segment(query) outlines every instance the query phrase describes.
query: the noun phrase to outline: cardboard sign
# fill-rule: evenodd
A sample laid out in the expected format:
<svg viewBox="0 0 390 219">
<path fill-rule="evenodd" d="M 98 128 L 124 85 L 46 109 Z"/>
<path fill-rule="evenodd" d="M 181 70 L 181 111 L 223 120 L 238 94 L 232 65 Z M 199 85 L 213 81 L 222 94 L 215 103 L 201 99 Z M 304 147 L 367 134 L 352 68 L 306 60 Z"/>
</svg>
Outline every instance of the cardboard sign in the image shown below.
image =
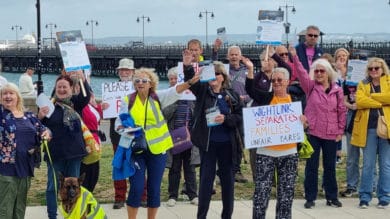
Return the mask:
<svg viewBox="0 0 390 219">
<path fill-rule="evenodd" d="M 132 81 L 124 81 L 120 82 L 118 81 L 116 82 L 111 82 L 103 83 L 102 86 L 102 102 L 105 102 L 109 104 L 109 107 L 103 111 L 103 117 L 104 119 L 117 117 L 119 112 L 120 107 L 120 103 L 123 97 L 134 92 L 134 89 Z"/>
<path fill-rule="evenodd" d="M 290 103 L 246 108 L 243 109 L 243 116 L 245 139 L 245 149 L 255 148 L 276 145 L 288 144 L 291 143 L 302 142 L 304 138 L 304 132 L 300 117 L 302 114 L 301 102 L 294 102 Z"/>
</svg>

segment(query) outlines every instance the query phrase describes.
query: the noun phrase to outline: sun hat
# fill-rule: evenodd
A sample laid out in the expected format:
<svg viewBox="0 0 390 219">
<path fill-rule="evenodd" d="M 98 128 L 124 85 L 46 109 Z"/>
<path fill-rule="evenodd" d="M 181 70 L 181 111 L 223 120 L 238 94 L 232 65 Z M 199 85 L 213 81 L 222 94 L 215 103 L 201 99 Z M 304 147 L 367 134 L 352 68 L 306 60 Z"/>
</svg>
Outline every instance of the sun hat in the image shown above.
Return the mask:
<svg viewBox="0 0 390 219">
<path fill-rule="evenodd" d="M 120 60 L 119 63 L 119 67 L 118 65 L 117 69 L 128 69 L 132 70 L 136 69 L 134 67 L 134 61 L 130 59 L 126 58 L 124 58 Z"/>
</svg>

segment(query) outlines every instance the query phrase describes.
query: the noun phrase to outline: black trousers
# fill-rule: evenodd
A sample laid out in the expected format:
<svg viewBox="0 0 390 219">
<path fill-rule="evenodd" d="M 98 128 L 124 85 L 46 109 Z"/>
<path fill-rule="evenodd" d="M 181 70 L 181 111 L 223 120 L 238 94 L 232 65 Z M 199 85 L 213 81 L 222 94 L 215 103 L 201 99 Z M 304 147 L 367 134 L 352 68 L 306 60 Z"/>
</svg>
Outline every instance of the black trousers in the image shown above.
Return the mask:
<svg viewBox="0 0 390 219">
<path fill-rule="evenodd" d="M 195 166 L 191 164 L 191 149 L 182 152 L 178 154 L 172 155 L 172 166 L 169 170 L 168 179 L 169 184 L 168 187 L 169 197 L 176 200 L 178 197 L 181 175 L 181 170 L 183 165 L 184 178 L 185 180 L 185 190 L 190 200 L 197 197 L 197 190 L 196 177 Z"/>
<path fill-rule="evenodd" d="M 200 177 L 199 190 L 199 199 L 197 217 L 199 219 L 203 219 L 207 218 L 208 211 L 213 189 L 213 183 L 215 178 L 216 170 L 216 164 L 218 164 L 218 175 L 220 178 L 222 193 L 222 201 L 223 207 L 221 217 L 223 219 L 230 219 L 232 215 L 233 211 L 234 203 L 234 179 L 232 155 L 232 146 L 230 142 L 209 142 L 209 149 L 207 152 L 203 151 L 201 153 Z"/>
<path fill-rule="evenodd" d="M 100 166 L 99 161 L 96 162 L 88 165 L 81 163 L 80 171 L 80 175 L 84 173 L 86 174 L 85 179 L 81 185 L 89 191 L 93 193 L 93 191 L 98 181 L 99 176 Z"/>
</svg>

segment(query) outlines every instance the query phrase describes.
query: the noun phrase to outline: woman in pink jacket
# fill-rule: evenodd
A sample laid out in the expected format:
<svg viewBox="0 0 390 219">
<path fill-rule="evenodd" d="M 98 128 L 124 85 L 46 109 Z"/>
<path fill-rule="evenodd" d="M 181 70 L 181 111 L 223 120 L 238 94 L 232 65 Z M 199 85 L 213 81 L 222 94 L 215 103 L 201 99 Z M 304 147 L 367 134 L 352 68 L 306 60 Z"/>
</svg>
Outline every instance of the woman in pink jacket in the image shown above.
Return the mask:
<svg viewBox="0 0 390 219">
<path fill-rule="evenodd" d="M 335 83 L 337 75 L 328 61 L 324 59 L 319 59 L 312 63 L 309 74 L 301 64 L 294 48 L 291 48 L 290 51 L 293 56 L 293 60 L 301 86 L 306 95 L 307 103 L 304 113 L 307 118 L 309 124 L 308 131 L 308 138 L 314 149 L 314 154 L 306 161 L 304 186 L 305 190 L 305 196 L 306 202 L 304 208 L 311 208 L 315 206 L 315 201 L 317 197 L 318 189 L 318 173 L 320 152 L 322 149 L 323 159 L 323 167 L 324 171 L 323 182 L 327 202 L 326 205 L 330 206 L 341 207 L 342 205 L 337 196 L 338 192 L 336 177 L 336 160 L 337 142 L 341 141 L 346 122 L 346 108 L 344 104 L 344 100 L 343 89 Z"/>
</svg>

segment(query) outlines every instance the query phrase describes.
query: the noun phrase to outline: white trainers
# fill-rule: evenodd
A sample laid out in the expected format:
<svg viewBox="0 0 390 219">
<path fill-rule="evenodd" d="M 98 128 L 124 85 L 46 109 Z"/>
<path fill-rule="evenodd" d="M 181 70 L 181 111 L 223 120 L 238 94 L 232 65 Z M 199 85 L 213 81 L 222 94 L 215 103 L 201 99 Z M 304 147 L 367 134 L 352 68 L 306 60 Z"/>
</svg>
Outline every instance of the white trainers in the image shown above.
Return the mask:
<svg viewBox="0 0 390 219">
<path fill-rule="evenodd" d="M 167 202 L 167 206 L 170 207 L 174 207 L 176 203 L 176 200 L 171 198 L 171 200 L 170 198 Z"/>
<path fill-rule="evenodd" d="M 193 205 L 196 205 L 197 207 L 198 203 L 198 198 L 196 197 L 194 198 L 189 202 Z"/>
</svg>

